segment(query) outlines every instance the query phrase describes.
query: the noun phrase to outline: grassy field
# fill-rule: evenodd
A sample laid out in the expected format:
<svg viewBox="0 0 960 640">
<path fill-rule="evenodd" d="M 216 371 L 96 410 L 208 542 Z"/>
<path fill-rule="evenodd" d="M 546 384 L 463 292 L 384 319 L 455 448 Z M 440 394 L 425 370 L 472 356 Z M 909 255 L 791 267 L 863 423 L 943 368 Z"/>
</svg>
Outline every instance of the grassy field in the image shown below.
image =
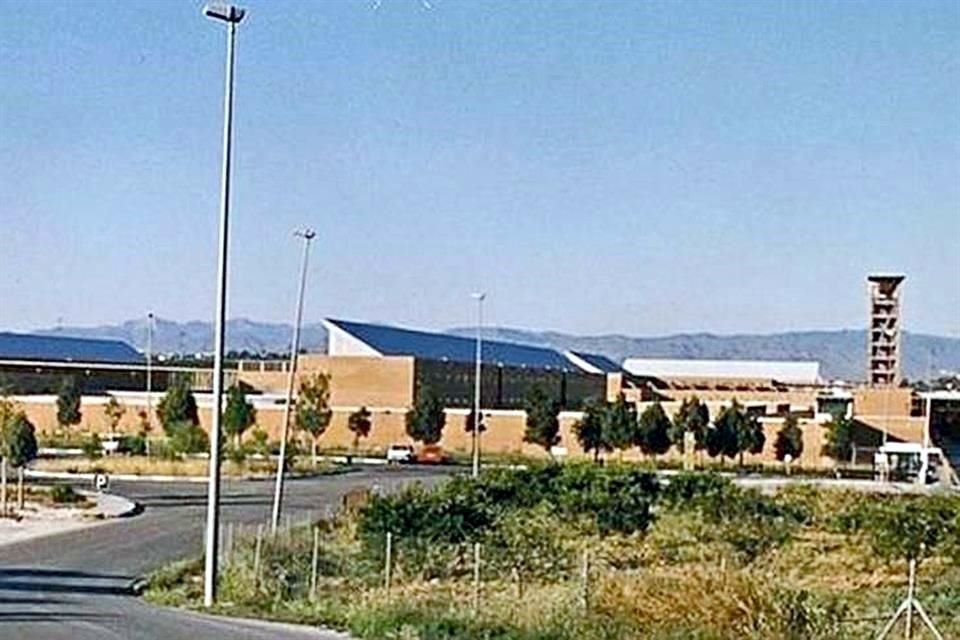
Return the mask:
<svg viewBox="0 0 960 640">
<path fill-rule="evenodd" d="M 222 577 L 220 612 L 325 625 L 350 631 L 355 637 L 430 640 L 694 639 L 755 639 L 860 638 L 875 635 L 906 593 L 906 563 L 880 534 L 902 507 L 922 520 L 935 513 L 941 528 L 919 568 L 919 596 L 947 639 L 960 635 L 960 498 L 873 497 L 843 492 L 790 489 L 771 499 L 738 489 L 712 476 L 699 475 L 683 489 L 637 488 L 640 477 L 565 471 L 546 488 L 557 493 L 546 500 L 530 491 L 531 475 L 504 481 L 507 471 L 472 488 L 469 480 L 455 481 L 433 493 L 414 490 L 401 496 L 377 499 L 360 511 L 317 525 L 319 537 L 316 588 L 312 589 L 313 530 L 306 526 L 263 541 L 258 564 L 255 540 L 243 540 L 228 557 Z M 154 576 L 147 596 L 157 603 L 194 607 L 201 601 L 200 562 L 193 561 L 170 567 Z M 385 588 L 384 529 L 393 532 L 391 588 Z M 481 543 L 481 582 L 478 596 L 473 579 L 473 539 Z"/>
</svg>

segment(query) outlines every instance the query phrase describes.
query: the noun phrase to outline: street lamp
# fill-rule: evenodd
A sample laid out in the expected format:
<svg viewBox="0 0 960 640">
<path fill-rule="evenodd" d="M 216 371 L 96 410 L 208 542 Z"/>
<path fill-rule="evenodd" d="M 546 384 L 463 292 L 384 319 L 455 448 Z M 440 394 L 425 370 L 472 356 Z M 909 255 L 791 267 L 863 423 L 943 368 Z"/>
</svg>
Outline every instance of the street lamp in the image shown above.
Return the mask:
<svg viewBox="0 0 960 640">
<path fill-rule="evenodd" d="M 311 229 L 297 230 L 294 235 L 304 239 L 293 337 L 290 358 L 286 398 L 276 479 L 271 524 L 271 530 L 275 533 L 279 525 L 282 503 L 283 485 L 285 469 L 286 452 L 298 357 L 302 319 L 303 303 L 305 289 L 310 243 L 317 234 Z"/>
<path fill-rule="evenodd" d="M 481 416 L 480 410 L 481 398 L 482 338 L 483 316 L 483 303 L 486 296 L 485 292 L 471 293 L 471 297 L 477 301 L 476 351 L 475 356 L 474 412 L 474 417 L 472 435 L 472 476 L 476 478 L 479 474 L 480 460 L 480 440 Z"/>
<path fill-rule="evenodd" d="M 227 261 L 231 166 L 235 43 L 236 28 L 245 15 L 245 10 L 231 5 L 208 5 L 203 10 L 204 16 L 227 24 L 226 76 L 225 84 L 222 163 L 217 279 L 217 291 L 214 346 L 213 401 L 211 414 L 208 498 L 205 543 L 204 606 L 211 607 L 216 601 L 219 504 L 220 457 L 219 451 L 223 385 L 223 368 L 227 282 Z"/>
<path fill-rule="evenodd" d="M 149 435 L 152 428 L 152 367 L 153 349 L 152 345 L 153 339 L 153 334 L 154 314 L 150 311 L 147 315 L 147 351 L 146 374 L 146 427 L 147 435 L 145 440 L 149 449 Z"/>
</svg>

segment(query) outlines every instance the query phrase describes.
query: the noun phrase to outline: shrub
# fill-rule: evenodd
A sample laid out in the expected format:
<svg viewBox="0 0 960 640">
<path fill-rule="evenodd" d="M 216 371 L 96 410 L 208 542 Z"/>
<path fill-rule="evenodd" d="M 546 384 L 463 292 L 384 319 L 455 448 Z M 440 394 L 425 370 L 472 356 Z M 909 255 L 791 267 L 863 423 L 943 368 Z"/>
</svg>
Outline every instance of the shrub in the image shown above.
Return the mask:
<svg viewBox="0 0 960 640">
<path fill-rule="evenodd" d="M 899 500 L 879 500 L 861 501 L 846 512 L 838 516 L 834 523 L 836 529 L 845 533 L 858 533 L 866 539 L 874 553 L 887 560 L 914 559 L 920 560 L 924 557 L 941 553 L 960 559 L 960 498 L 946 496 L 904 498 Z"/>
<path fill-rule="evenodd" d="M 206 432 L 199 426 L 190 422 L 181 422 L 172 424 L 166 426 L 169 442 L 172 449 L 176 452 L 182 454 L 202 453 L 209 449 L 209 441 Z"/>
<path fill-rule="evenodd" d="M 126 453 L 139 456 L 146 454 L 146 438 L 145 434 L 138 434 L 134 435 L 126 435 L 121 438 L 119 445 L 119 450 Z"/>
<path fill-rule="evenodd" d="M 90 434 L 83 442 L 81 447 L 84 455 L 91 460 L 97 459 L 101 457 L 103 452 L 102 445 L 99 436 L 96 434 Z"/>
<path fill-rule="evenodd" d="M 72 486 L 68 485 L 54 485 L 51 491 L 51 499 L 54 504 L 75 504 L 83 501 L 84 497 L 77 493 L 75 491 Z"/>
</svg>

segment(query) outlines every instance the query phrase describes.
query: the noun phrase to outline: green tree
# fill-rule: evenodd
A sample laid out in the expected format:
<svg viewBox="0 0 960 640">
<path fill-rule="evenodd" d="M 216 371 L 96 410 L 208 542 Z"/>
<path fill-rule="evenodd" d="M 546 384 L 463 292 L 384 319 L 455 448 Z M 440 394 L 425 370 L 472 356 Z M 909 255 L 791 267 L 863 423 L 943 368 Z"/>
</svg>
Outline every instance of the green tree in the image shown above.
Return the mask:
<svg viewBox="0 0 960 640">
<path fill-rule="evenodd" d="M 707 431 L 706 444 L 707 453 L 711 458 L 720 456 L 722 462 L 726 457 L 734 458 L 739 452 L 739 439 L 740 423 L 744 418 L 735 399 L 732 406 L 722 408 L 715 419 L 713 426 Z"/>
<path fill-rule="evenodd" d="M 695 396 L 683 400 L 673 419 L 672 426 L 671 440 L 675 443 L 682 446 L 686 433 L 692 433 L 695 444 L 695 450 L 699 452 L 706 448 L 707 435 L 710 425 L 710 419 L 708 407 Z"/>
<path fill-rule="evenodd" d="M 849 462 L 852 456 L 854 440 L 854 420 L 844 417 L 836 417 L 824 426 L 827 430 L 824 444 L 822 448 L 822 454 L 832 458 L 838 462 Z"/>
<path fill-rule="evenodd" d="M 593 462 L 598 462 L 601 451 L 610 451 L 610 446 L 603 434 L 607 409 L 607 403 L 597 400 L 590 400 L 585 404 L 582 418 L 573 425 L 573 431 L 582 449 L 587 453 L 593 452 Z"/>
<path fill-rule="evenodd" d="M 420 393 L 414 406 L 405 414 L 406 433 L 414 440 L 427 445 L 435 444 L 441 440 L 446 418 L 443 404 L 441 399 L 433 393 L 431 389 L 424 387 Z"/>
<path fill-rule="evenodd" d="M 636 444 L 638 428 L 636 410 L 633 403 L 627 402 L 623 394 L 619 394 L 616 400 L 607 406 L 604 413 L 603 432 L 603 439 L 609 450 L 616 450 L 622 452 Z"/>
<path fill-rule="evenodd" d="M 296 424 L 299 429 L 308 433 L 311 439 L 311 459 L 314 467 L 317 463 L 317 443 L 319 438 L 326 430 L 332 420 L 332 411 L 330 407 L 330 378 L 328 374 L 321 372 L 301 382 L 296 403 Z"/>
<path fill-rule="evenodd" d="M 803 451 L 804 446 L 803 439 L 803 433 L 799 426 L 796 416 L 789 414 L 785 419 L 783 425 L 777 434 L 774 446 L 777 460 L 784 461 L 787 455 L 790 455 L 793 460 L 799 459 Z"/>
<path fill-rule="evenodd" d="M 11 406 L 0 408 L 0 455 L 3 459 L 2 464 L 6 466 L 8 462 L 18 470 L 18 510 L 24 510 L 24 496 L 23 485 L 24 467 L 37 456 L 38 448 L 34 425 L 29 421 L 23 412 L 14 410 Z M 2 504 L 6 505 L 6 488 L 5 483 L 2 489 L 4 496 Z M 6 474 L 4 469 L 3 481 L 6 482 Z"/>
<path fill-rule="evenodd" d="M 57 402 L 57 420 L 59 425 L 64 428 L 81 423 L 82 418 L 81 405 L 81 393 L 73 376 L 68 376 L 63 379 L 58 391 Z"/>
<path fill-rule="evenodd" d="M 5 517 L 7 510 L 7 466 L 8 462 L 7 457 L 4 453 L 5 449 L 3 435 L 6 431 L 8 425 L 21 414 L 14 403 L 5 397 L 0 397 L 0 517 Z"/>
<path fill-rule="evenodd" d="M 552 457 L 552 448 L 559 444 L 560 440 L 559 427 L 559 403 L 548 396 L 538 384 L 530 390 L 525 399 L 524 406 L 526 414 L 526 426 L 523 441 L 540 446 Z"/>
<path fill-rule="evenodd" d="M 351 413 L 348 418 L 348 428 L 354 435 L 353 448 L 355 453 L 358 449 L 360 439 L 368 436 L 372 428 L 372 417 L 370 412 L 365 406 L 361 406 L 358 410 Z"/>
<path fill-rule="evenodd" d="M 655 401 L 652 405 L 648 406 L 639 417 L 636 443 L 644 454 L 656 456 L 667 452 L 672 444 L 670 436 L 672 424 L 659 401 Z"/>
<path fill-rule="evenodd" d="M 125 413 L 125 407 L 119 403 L 116 397 L 111 395 L 109 400 L 104 407 L 104 413 L 107 418 L 109 425 L 109 429 L 111 433 L 117 432 L 120 423 Z"/>
<path fill-rule="evenodd" d="M 181 425 L 182 423 L 199 424 L 199 416 L 196 401 L 188 380 L 184 377 L 176 377 L 163 398 L 158 404 L 157 413 L 165 431 L 169 436 L 174 425 Z"/>
<path fill-rule="evenodd" d="M 236 384 L 227 389 L 227 398 L 222 420 L 224 432 L 236 439 L 236 448 L 240 450 L 243 433 L 256 422 L 256 410 L 246 397 L 246 392 L 242 385 Z"/>
<path fill-rule="evenodd" d="M 743 459 L 746 452 L 756 455 L 762 453 L 764 447 L 766 442 L 766 436 L 762 425 L 757 417 L 741 410 L 738 422 L 737 438 L 739 459 L 739 465 L 743 467 Z"/>
</svg>

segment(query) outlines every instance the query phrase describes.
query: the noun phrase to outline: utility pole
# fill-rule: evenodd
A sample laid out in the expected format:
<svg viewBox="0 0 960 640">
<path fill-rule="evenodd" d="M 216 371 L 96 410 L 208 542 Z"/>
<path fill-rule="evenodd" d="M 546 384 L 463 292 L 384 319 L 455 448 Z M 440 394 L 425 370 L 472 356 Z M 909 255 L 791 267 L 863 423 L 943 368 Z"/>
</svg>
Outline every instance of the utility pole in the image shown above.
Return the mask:
<svg viewBox="0 0 960 640">
<path fill-rule="evenodd" d="M 303 304 L 309 255 L 310 242 L 315 238 L 316 234 L 312 229 L 307 228 L 301 231 L 296 231 L 294 235 L 304 239 L 295 316 L 294 330 L 290 357 L 287 388 L 279 456 L 277 467 L 271 525 L 271 533 L 276 533 L 279 523 L 281 514 L 287 443 L 296 376 L 302 319 Z"/>
<path fill-rule="evenodd" d="M 487 294 L 483 291 L 471 295 L 477 302 L 476 348 L 475 359 L 474 410 L 474 420 L 472 434 L 472 475 L 475 479 L 479 475 L 480 463 L 480 446 L 481 412 L 481 384 L 482 360 L 483 303 Z"/>
<path fill-rule="evenodd" d="M 204 607 L 212 607 L 216 601 L 218 562 L 219 490 L 220 476 L 220 429 L 222 413 L 223 369 L 225 334 L 227 283 L 227 266 L 231 175 L 235 40 L 237 26 L 246 14 L 244 10 L 231 5 L 206 5 L 203 13 L 209 18 L 225 23 L 227 28 L 226 70 L 224 108 L 220 215 L 219 228 L 216 313 L 215 320 L 212 416 L 209 438 L 210 442 L 209 475 L 205 544 Z"/>
</svg>

